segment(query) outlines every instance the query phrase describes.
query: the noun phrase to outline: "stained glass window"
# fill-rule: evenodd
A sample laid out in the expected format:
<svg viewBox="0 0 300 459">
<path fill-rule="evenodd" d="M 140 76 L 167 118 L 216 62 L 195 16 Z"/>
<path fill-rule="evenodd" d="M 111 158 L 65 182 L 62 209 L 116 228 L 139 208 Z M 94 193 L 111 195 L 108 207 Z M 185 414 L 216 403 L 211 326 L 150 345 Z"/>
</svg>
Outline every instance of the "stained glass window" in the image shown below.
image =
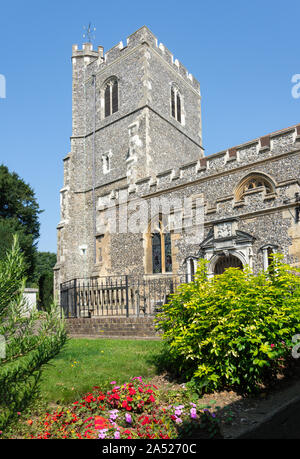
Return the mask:
<svg viewBox="0 0 300 459">
<path fill-rule="evenodd" d="M 172 272 L 172 256 L 171 237 L 171 233 L 163 231 L 162 219 L 160 215 L 158 225 L 156 231 L 152 235 L 152 271 L 154 274 L 159 273 L 167 273 Z"/>
<path fill-rule="evenodd" d="M 168 272 L 172 272 L 172 264 L 171 245 L 171 238 L 170 233 L 166 233 L 164 236 L 165 248 L 165 271 Z"/>
<path fill-rule="evenodd" d="M 162 263 L 161 242 L 161 237 L 160 233 L 154 233 L 152 237 L 152 257 L 153 273 L 161 273 L 162 271 Z"/>
</svg>

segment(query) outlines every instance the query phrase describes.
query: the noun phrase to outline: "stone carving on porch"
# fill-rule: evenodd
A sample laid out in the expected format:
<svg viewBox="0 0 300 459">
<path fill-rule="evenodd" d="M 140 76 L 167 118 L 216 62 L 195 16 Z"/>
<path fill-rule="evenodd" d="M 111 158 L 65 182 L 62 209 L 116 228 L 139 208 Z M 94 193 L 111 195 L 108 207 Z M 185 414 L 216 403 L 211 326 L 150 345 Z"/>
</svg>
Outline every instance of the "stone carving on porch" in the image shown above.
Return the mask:
<svg viewBox="0 0 300 459">
<path fill-rule="evenodd" d="M 230 222 L 223 222 L 225 223 L 218 224 L 217 227 L 217 237 L 220 238 L 231 237 L 232 235 L 232 223 Z"/>
</svg>

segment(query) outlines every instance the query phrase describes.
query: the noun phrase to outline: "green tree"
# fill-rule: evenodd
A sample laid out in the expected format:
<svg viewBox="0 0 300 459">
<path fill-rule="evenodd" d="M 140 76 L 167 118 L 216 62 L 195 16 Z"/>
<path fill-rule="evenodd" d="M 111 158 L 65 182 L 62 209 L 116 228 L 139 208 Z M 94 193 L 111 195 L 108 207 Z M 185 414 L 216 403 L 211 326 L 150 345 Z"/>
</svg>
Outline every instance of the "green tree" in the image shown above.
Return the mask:
<svg viewBox="0 0 300 459">
<path fill-rule="evenodd" d="M 20 247 L 25 256 L 25 266 L 27 277 L 31 282 L 33 277 L 35 259 L 36 245 L 39 234 L 40 225 L 39 222 L 39 215 L 41 211 L 35 197 L 34 190 L 27 184 L 14 172 L 10 172 L 6 166 L 0 164 L 0 256 L 3 257 L 12 244 L 14 234 L 18 234 Z"/>
<path fill-rule="evenodd" d="M 38 285 L 39 289 L 39 295 L 38 304 L 40 309 L 48 310 L 53 302 L 53 286 L 54 278 L 53 269 L 56 263 L 57 258 L 55 253 L 47 252 L 36 252 L 35 261 L 35 266 L 33 278 L 34 282 Z"/>
<path fill-rule="evenodd" d="M 66 340 L 66 334 L 63 320 L 61 320 L 58 308 L 53 304 L 49 312 L 41 314 L 33 310 L 29 310 L 23 299 L 23 291 L 25 283 L 24 273 L 25 275 L 24 256 L 18 245 L 17 239 L 15 236 L 12 248 L 5 257 L 0 259 L 0 335 L 2 344 L 0 358 L 0 431 L 14 418 L 18 411 L 24 410 L 37 394 L 40 377 L 45 364 L 59 353 Z M 5 338 L 5 349 L 2 343 Z"/>
</svg>

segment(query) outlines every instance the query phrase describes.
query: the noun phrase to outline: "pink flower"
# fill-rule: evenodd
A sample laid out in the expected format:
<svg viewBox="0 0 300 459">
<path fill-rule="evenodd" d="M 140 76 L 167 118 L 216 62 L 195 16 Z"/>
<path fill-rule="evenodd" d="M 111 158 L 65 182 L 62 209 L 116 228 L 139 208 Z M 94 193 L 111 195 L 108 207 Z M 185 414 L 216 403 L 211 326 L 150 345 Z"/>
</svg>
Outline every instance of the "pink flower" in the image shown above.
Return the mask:
<svg viewBox="0 0 300 459">
<path fill-rule="evenodd" d="M 275 345 L 273 344 L 271 344 L 271 348 L 275 347 Z"/>
<path fill-rule="evenodd" d="M 190 415 L 192 419 L 196 419 L 197 418 L 196 409 L 197 408 L 191 408 L 190 413 Z"/>
<path fill-rule="evenodd" d="M 99 432 L 99 437 L 97 438 L 101 439 L 105 439 L 106 435 L 106 433 L 108 429 L 101 429 Z"/>
<path fill-rule="evenodd" d="M 109 383 L 111 384 L 116 384 L 116 381 L 112 381 L 112 382 Z"/>
<path fill-rule="evenodd" d="M 120 439 L 120 432 L 118 431 L 117 430 L 114 434 L 114 438 L 116 439 Z"/>
<path fill-rule="evenodd" d="M 126 413 L 125 415 L 125 419 L 127 421 L 125 422 L 132 423 L 132 418 L 130 414 Z"/>
</svg>

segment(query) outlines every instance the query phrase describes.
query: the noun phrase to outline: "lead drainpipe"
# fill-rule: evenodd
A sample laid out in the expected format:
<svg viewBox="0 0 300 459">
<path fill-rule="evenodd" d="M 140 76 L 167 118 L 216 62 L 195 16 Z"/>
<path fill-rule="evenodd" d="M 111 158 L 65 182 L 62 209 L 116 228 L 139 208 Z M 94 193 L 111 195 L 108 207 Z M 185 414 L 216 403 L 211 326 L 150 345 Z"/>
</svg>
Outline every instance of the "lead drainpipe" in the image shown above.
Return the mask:
<svg viewBox="0 0 300 459">
<path fill-rule="evenodd" d="M 93 135 L 92 156 L 92 190 L 93 210 L 93 237 L 94 259 L 94 263 L 96 263 L 96 212 L 95 191 L 95 142 L 96 120 L 96 76 L 94 73 L 92 76 L 92 83 L 94 87 L 94 93 L 93 114 L 94 122 L 93 131 Z"/>
</svg>

